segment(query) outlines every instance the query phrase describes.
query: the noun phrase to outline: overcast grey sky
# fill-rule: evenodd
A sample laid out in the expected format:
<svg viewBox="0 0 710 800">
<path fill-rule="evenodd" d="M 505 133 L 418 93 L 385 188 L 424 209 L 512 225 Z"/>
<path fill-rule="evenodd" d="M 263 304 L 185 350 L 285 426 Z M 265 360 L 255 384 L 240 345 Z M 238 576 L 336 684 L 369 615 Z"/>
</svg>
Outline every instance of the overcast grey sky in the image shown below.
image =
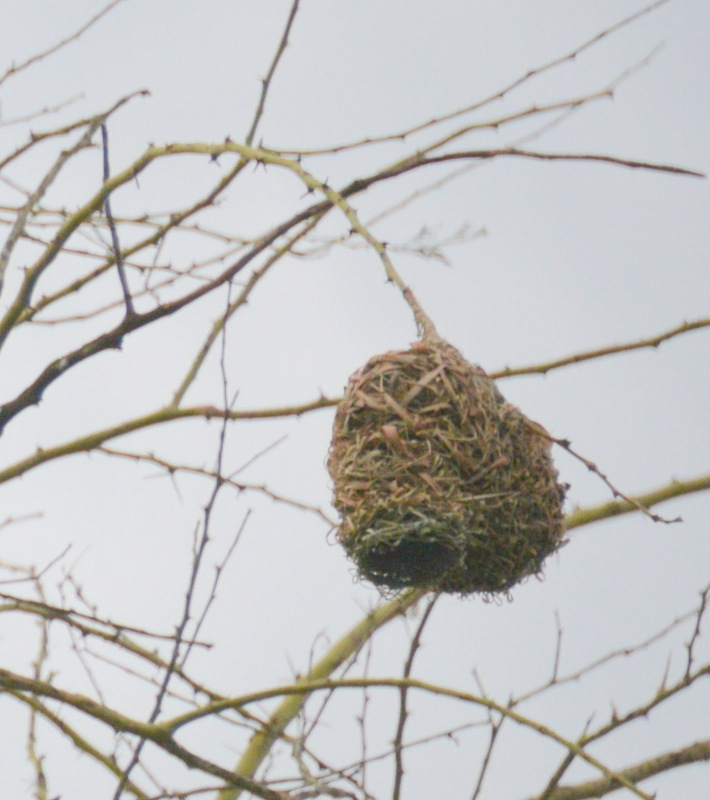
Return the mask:
<svg viewBox="0 0 710 800">
<path fill-rule="evenodd" d="M 425 229 L 430 240 L 446 240 L 464 229 L 474 235 L 445 249 L 448 264 L 395 250 L 395 263 L 445 337 L 489 371 L 541 362 L 575 352 L 643 338 L 709 314 L 710 190 L 706 180 L 600 164 L 510 160 L 485 163 L 372 226 L 379 238 L 403 247 Z M 637 2 L 350 0 L 303 0 L 256 139 L 273 148 L 312 149 L 391 134 L 470 104 L 574 48 L 643 5 Z M 562 661 L 567 670 L 647 637 L 693 606 L 710 577 L 709 497 L 696 496 L 662 506 L 665 516 L 683 515 L 683 525 L 656 525 L 638 514 L 580 529 L 547 565 L 545 581 L 528 581 L 504 604 L 445 598 L 435 610 L 416 671 L 424 678 L 475 689 L 470 673 L 475 667 L 489 693 L 502 701 L 549 678 L 558 616 L 565 633 Z M 285 0 L 124 1 L 80 39 L 1 87 L 2 122 L 75 98 L 60 111 L 31 125 L 37 131 L 88 115 L 141 88 L 151 92 L 130 102 L 110 122 L 112 168 L 118 172 L 152 143 L 243 140 L 290 6 Z M 3 560 L 41 565 L 72 545 L 68 560 L 90 599 L 107 615 L 168 631 L 175 624 L 188 572 L 192 536 L 210 487 L 178 478 L 180 492 L 155 470 L 92 456 L 49 467 L 0 488 L 0 517 L 43 511 L 44 517 L 2 533 Z M 355 584 L 343 552 L 328 542 L 325 522 L 257 497 L 238 496 L 219 506 L 211 560 L 218 562 L 248 509 L 253 511 L 203 634 L 217 648 L 194 656 L 193 666 L 222 692 L 243 692 L 278 683 L 305 669 L 316 636 L 338 637 L 379 596 L 372 587 Z M 710 16 L 706 2 L 674 0 L 481 111 L 476 121 L 605 89 L 639 62 L 609 98 L 590 103 L 532 142 L 543 151 L 599 153 L 710 171 Z M 505 396 L 593 461 L 625 492 L 635 493 L 708 472 L 709 334 L 698 330 L 661 346 L 554 372 L 500 381 Z M 375 353 L 407 346 L 416 335 L 408 309 L 371 250 L 345 246 L 313 259 L 287 261 L 265 280 L 230 330 L 228 377 L 243 409 L 288 404 L 340 393 L 349 375 Z M 166 402 L 221 305 L 217 302 L 161 326 L 159 338 L 139 337 L 59 385 L 2 436 L 2 464 Z M 326 509 L 330 490 L 325 464 L 332 414 L 326 411 L 294 421 L 235 427 L 227 440 L 227 463 L 234 469 L 285 434 L 289 437 L 250 467 L 244 479 Z M 591 714 L 635 702 L 660 681 L 669 648 L 659 647 L 640 660 L 534 706 L 537 716 L 574 737 Z M 0 72 L 59 41 L 103 6 L 89 0 L 4 2 L 0 27 Z M 210 219 L 221 230 L 252 236 L 300 207 L 303 191 L 291 178 L 254 173 L 247 191 L 232 192 Z M 478 742 L 473 734 L 460 745 L 434 745 L 408 773 L 406 800 L 469 797 Z M 505 800 L 538 792 L 557 760 L 533 738 L 512 731 L 492 768 L 485 796 Z M 164 164 L 113 201 L 170 211 L 224 166 Z M 621 765 L 708 734 L 707 704 L 677 710 L 618 745 Z M 0 401 L 12 396 L 41 365 L 71 345 L 78 333 L 26 332 L 0 356 Z M 409 141 L 308 160 L 310 170 L 335 187 L 409 153 Z M 213 461 L 218 429 L 201 424 L 154 432 L 129 444 L 205 465 Z M 60 764 L 47 733 L 48 766 L 58 792 L 75 800 L 111 796 L 113 782 L 71 753 Z M 0 725 L 7 798 L 27 796 L 20 710 L 6 702 L 0 706 L 18 726 Z M 555 455 L 563 479 L 570 483 L 569 508 L 611 499 L 604 484 L 562 452 Z M 440 175 L 412 175 L 356 200 L 365 221 Z M 101 183 L 98 160 L 87 159 L 49 200 L 71 209 Z M 658 779 L 659 799 L 706 800 L 709 768 L 697 767 L 669 781 Z M 403 624 L 377 640 L 372 672 L 393 672 L 406 649 Z M 411 735 L 448 725 L 462 711 L 423 700 L 413 711 Z M 470 147 L 502 147 L 540 127 L 538 119 L 475 134 Z M 27 664 L 21 632 L 8 623 L 0 641 L 2 664 Z M 220 402 L 215 367 L 191 393 L 191 402 Z M 186 236 L 170 257 L 187 264 L 202 255 L 205 245 Z M 7 178 L 31 186 L 43 167 L 39 161 L 8 169 Z M 26 125 L 0 126 L 1 152 L 26 139 Z M 87 692 L 83 675 L 62 674 L 66 687 Z M 328 730 L 320 745 L 335 750 L 341 733 Z M 346 223 L 334 217 L 327 230 L 346 231 Z M 107 673 L 108 695 L 121 688 Z M 597 754 L 614 760 L 610 742 Z"/>
</svg>

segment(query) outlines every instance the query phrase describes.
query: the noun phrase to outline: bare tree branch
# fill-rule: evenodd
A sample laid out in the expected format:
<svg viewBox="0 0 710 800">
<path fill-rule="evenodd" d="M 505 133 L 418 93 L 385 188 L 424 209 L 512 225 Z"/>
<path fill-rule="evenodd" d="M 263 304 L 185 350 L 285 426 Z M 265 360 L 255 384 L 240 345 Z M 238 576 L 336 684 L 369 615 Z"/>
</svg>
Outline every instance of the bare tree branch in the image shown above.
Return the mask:
<svg viewBox="0 0 710 800">
<path fill-rule="evenodd" d="M 508 367 L 489 373 L 490 377 L 497 379 L 510 377 L 519 375 L 540 374 L 544 375 L 553 370 L 587 361 L 641 349 L 651 348 L 656 349 L 663 343 L 686 333 L 710 326 L 710 318 L 704 318 L 688 322 L 685 322 L 671 329 L 651 337 L 627 343 L 594 349 L 540 364 L 512 368 Z"/>
<path fill-rule="evenodd" d="M 395 765 L 395 775 L 392 796 L 394 800 L 400 800 L 402 784 L 404 774 L 404 767 L 402 754 L 404 731 L 408 714 L 407 707 L 407 686 L 402 686 L 400 690 L 400 707 L 398 721 L 393 746 Z M 404 665 L 403 678 L 410 678 L 416 653 L 419 648 L 423 632 L 439 596 L 435 594 L 428 602 L 412 639 L 408 655 Z"/>
<path fill-rule="evenodd" d="M 88 21 L 73 33 L 47 49 L 33 56 L 17 65 L 13 65 L 2 75 L 0 75 L 0 85 L 10 78 L 22 71 L 54 54 L 82 36 L 88 30 L 92 27 L 103 17 L 119 4 L 123 0 L 112 0 Z"/>
<path fill-rule="evenodd" d="M 341 665 L 363 646 L 377 630 L 412 607 L 426 592 L 420 590 L 403 592 L 392 600 L 374 610 L 336 642 L 331 647 L 324 657 L 314 665 L 305 677 L 296 683 L 300 686 L 309 686 L 329 676 Z M 295 692 L 285 697 L 264 728 L 253 736 L 235 769 L 235 774 L 253 778 L 270 751 L 273 744 L 283 733 L 290 722 L 298 716 L 311 689 Z M 218 800 L 236 800 L 240 793 L 238 789 L 225 789 L 218 795 Z M 277 692 L 275 696 L 281 696 L 283 692 Z M 173 725 L 181 723 L 173 721 Z"/>
<path fill-rule="evenodd" d="M 575 510 L 568 514 L 565 523 L 568 531 L 595 522 L 639 510 L 639 506 L 649 508 L 672 499 L 691 494 L 710 490 L 710 474 L 693 479 L 684 481 L 674 480 L 666 485 L 628 500 L 614 500 L 591 508 Z"/>
<path fill-rule="evenodd" d="M 669 751 L 624 769 L 617 772 L 618 778 L 634 784 L 647 779 L 655 775 L 686 765 L 710 760 L 710 740 L 703 740 L 674 751 Z M 588 798 L 599 798 L 611 793 L 622 786 L 620 780 L 604 777 L 580 784 L 556 787 L 550 792 L 544 795 L 545 800 L 584 800 Z M 543 795 L 532 797 L 530 800 L 542 800 Z"/>
<path fill-rule="evenodd" d="M 277 68 L 282 57 L 288 45 L 288 38 L 299 7 L 300 0 L 293 0 L 290 12 L 280 41 L 273 56 L 272 62 L 266 76 L 262 81 L 262 90 L 250 129 L 245 139 L 246 144 L 251 145 L 265 108 L 266 99 Z"/>
</svg>

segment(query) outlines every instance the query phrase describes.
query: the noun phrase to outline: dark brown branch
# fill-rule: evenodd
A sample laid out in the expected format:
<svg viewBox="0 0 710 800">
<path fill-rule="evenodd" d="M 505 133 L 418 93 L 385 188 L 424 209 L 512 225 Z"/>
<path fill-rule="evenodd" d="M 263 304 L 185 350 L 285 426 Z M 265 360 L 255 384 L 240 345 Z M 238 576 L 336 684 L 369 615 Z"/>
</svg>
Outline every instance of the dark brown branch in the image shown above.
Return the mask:
<svg viewBox="0 0 710 800">
<path fill-rule="evenodd" d="M 38 202 L 45 194 L 60 172 L 70 159 L 83 149 L 90 147 L 93 134 L 108 117 L 135 96 L 145 94 L 145 92 L 138 92 L 122 98 L 106 111 L 88 120 L 83 134 L 73 146 L 61 152 L 43 178 L 35 191 L 30 194 L 24 206 L 17 214 L 12 228 L 0 253 L 0 290 L 13 249 L 23 234 L 27 220 L 33 213 Z M 43 272 L 61 250 L 64 243 L 71 233 L 88 218 L 91 213 L 99 208 L 111 191 L 95 195 L 94 200 L 71 218 L 75 220 L 74 227 L 65 224 L 51 243 L 47 245 L 43 258 L 31 268 L 27 270 L 18 294 L 0 323 L 0 347 L 5 340 L 16 321 L 28 305 L 34 287 Z"/>
<path fill-rule="evenodd" d="M 588 153 L 550 153 L 520 149 L 511 147 L 497 149 L 460 151 L 452 153 L 413 159 L 417 166 L 422 166 L 461 160 L 487 160 L 503 157 L 512 157 L 551 161 L 564 161 L 597 162 L 637 169 L 703 178 L 707 177 L 705 173 L 687 168 L 671 165 L 600 154 Z"/>
<path fill-rule="evenodd" d="M 123 295 L 127 317 L 135 313 L 126 275 L 116 226 L 111 208 L 110 195 L 106 195 L 104 203 L 106 218 L 110 233 L 116 266 Z M 110 178 L 108 134 L 106 122 L 101 123 L 103 165 L 103 180 L 105 184 Z"/>
</svg>

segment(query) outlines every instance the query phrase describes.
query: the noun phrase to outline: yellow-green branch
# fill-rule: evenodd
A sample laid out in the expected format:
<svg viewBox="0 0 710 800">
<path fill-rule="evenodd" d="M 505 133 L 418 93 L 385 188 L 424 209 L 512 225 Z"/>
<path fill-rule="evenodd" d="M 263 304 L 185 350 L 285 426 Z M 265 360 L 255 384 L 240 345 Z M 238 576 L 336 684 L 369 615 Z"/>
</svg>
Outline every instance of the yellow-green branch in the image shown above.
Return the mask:
<svg viewBox="0 0 710 800">
<path fill-rule="evenodd" d="M 562 367 L 580 363 L 591 360 L 640 349 L 657 348 L 666 341 L 683 334 L 710 326 L 710 317 L 689 322 L 685 322 L 669 330 L 655 336 L 628 343 L 600 348 L 576 354 L 551 361 L 538 364 L 514 368 L 505 368 L 489 374 L 491 378 L 497 379 L 520 375 L 535 374 L 540 374 L 544 375 L 551 371 Z"/>
<path fill-rule="evenodd" d="M 8 693 L 27 705 L 46 720 L 50 722 L 65 736 L 69 738 L 78 750 L 89 756 L 102 765 L 118 778 L 122 777 L 122 770 L 113 758 L 103 753 L 92 745 L 89 740 L 83 737 L 56 714 L 51 711 L 33 695 L 25 692 L 9 691 Z M 129 780 L 126 784 L 126 788 L 139 800 L 149 800 L 149 795 L 142 791 L 136 784 Z"/>
<path fill-rule="evenodd" d="M 200 406 L 183 408 L 168 406 L 157 411 L 101 430 L 57 446 L 38 450 L 31 456 L 14 464 L 0 472 L 0 484 L 17 477 L 43 464 L 61 457 L 82 453 L 89 453 L 108 441 L 155 425 L 166 423 L 181 419 L 200 418 L 207 420 L 228 418 L 232 420 L 268 419 L 297 416 L 307 412 L 336 405 L 339 399 L 320 397 L 314 401 L 290 406 L 248 410 L 226 410 L 213 406 Z"/>
<path fill-rule="evenodd" d="M 653 776 L 672 769 L 701 761 L 710 761 L 710 740 L 703 740 L 695 743 L 679 750 L 668 752 L 619 771 L 617 775 L 633 783 L 648 779 Z M 574 785 L 558 786 L 547 795 L 548 800 L 585 800 L 589 798 L 599 798 L 621 787 L 619 782 L 605 776 L 597 779 Z"/>
<path fill-rule="evenodd" d="M 282 735 L 289 723 L 299 715 L 309 693 L 312 689 L 302 687 L 324 685 L 328 677 L 362 647 L 375 631 L 410 608 L 426 593 L 422 590 L 408 590 L 377 608 L 370 613 L 332 646 L 321 660 L 316 663 L 306 676 L 296 682 L 296 692 L 285 697 L 269 720 L 268 725 L 254 734 L 235 770 L 236 775 L 246 778 L 253 778 L 275 741 Z M 222 790 L 218 796 L 218 800 L 236 800 L 240 793 L 239 789 L 230 787 Z"/>
<path fill-rule="evenodd" d="M 418 689 L 433 694 L 482 706 L 512 719 L 519 724 L 529 728 L 563 746 L 569 752 L 582 759 L 600 771 L 606 780 L 626 788 L 639 797 L 648 799 L 648 795 L 642 792 L 620 773 L 616 773 L 586 751 L 577 743 L 562 736 L 552 729 L 488 698 L 410 678 L 371 679 L 367 678 L 334 680 L 312 678 L 313 670 L 308 677 L 288 686 L 280 687 L 234 701 L 244 703 L 267 699 L 272 696 L 287 695 L 271 719 L 269 728 L 256 733 L 235 771 L 238 776 L 252 777 L 278 736 L 282 733 L 286 726 L 300 711 L 308 695 L 316 691 L 328 691 L 341 688 L 352 688 L 385 687 Z M 221 791 L 217 800 L 236 800 L 241 790 L 231 788 Z M 349 644 L 343 640 L 337 644 L 345 644 L 345 650 Z"/>
<path fill-rule="evenodd" d="M 632 502 L 621 500 L 614 500 L 593 507 L 578 509 L 567 515 L 565 522 L 566 529 L 570 530 L 602 520 L 640 510 L 635 503 L 643 507 L 648 508 L 685 495 L 710 490 L 710 474 L 696 478 L 684 481 L 673 480 L 668 484 L 655 490 L 631 498 Z"/>
</svg>

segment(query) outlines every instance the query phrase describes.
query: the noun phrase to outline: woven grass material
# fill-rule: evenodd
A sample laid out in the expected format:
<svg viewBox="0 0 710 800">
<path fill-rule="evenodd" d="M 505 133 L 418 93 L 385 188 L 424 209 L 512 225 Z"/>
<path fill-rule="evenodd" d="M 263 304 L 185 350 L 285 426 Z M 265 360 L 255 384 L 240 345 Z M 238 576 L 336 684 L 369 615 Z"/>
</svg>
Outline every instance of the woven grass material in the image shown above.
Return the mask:
<svg viewBox="0 0 710 800">
<path fill-rule="evenodd" d="M 493 595 L 507 591 L 526 576 L 539 574 L 543 560 L 560 546 L 563 529 L 563 492 L 551 459 L 549 442 L 519 410 L 507 402 L 483 371 L 467 362 L 455 348 L 438 338 L 415 343 L 410 350 L 376 355 L 350 378 L 344 398 L 337 409 L 328 466 L 334 485 L 334 505 L 342 517 L 336 536 L 356 565 L 359 576 L 388 591 L 415 586 L 464 595 L 479 593 Z"/>
</svg>

